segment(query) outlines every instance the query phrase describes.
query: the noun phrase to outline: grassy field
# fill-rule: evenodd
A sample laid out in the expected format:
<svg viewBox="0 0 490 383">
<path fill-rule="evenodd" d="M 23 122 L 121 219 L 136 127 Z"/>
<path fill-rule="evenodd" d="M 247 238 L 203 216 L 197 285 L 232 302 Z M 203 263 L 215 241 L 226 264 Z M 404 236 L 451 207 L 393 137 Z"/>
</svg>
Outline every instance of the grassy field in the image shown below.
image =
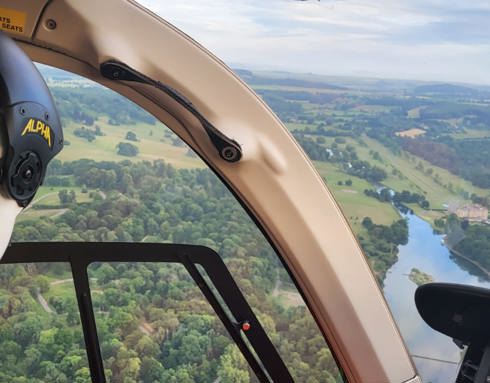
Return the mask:
<svg viewBox="0 0 490 383">
<path fill-rule="evenodd" d="M 314 93 L 332 93 L 336 94 L 341 93 L 346 93 L 346 90 L 333 89 L 325 88 L 314 88 L 297 86 L 285 85 L 262 85 L 253 84 L 252 87 L 255 91 L 259 90 L 282 91 L 298 91 Z"/>
<path fill-rule="evenodd" d="M 389 112 L 390 108 L 385 106 L 379 105 L 366 105 L 362 104 L 364 105 L 360 105 L 353 108 L 353 111 L 355 111 L 359 113 L 370 115 L 376 115 L 380 113 Z"/>
<path fill-rule="evenodd" d="M 41 186 L 38 191 L 34 200 L 31 204 L 31 206 L 38 204 L 46 205 L 59 206 L 60 202 L 58 197 L 58 193 L 63 190 L 71 191 L 75 192 L 77 202 L 88 202 L 92 200 L 88 194 L 96 190 L 91 189 L 87 189 L 87 193 L 82 193 L 82 188 L 77 186 L 66 186 L 68 187 L 60 186 Z"/>
<path fill-rule="evenodd" d="M 408 117 L 413 118 L 419 118 L 420 116 L 420 111 L 424 108 L 425 108 L 424 106 L 421 106 L 410 109 L 407 113 Z"/>
<path fill-rule="evenodd" d="M 290 122 L 292 123 L 286 123 L 287 128 L 291 131 L 299 130 L 300 131 L 310 127 L 312 126 L 310 124 L 302 123 L 294 123 Z"/>
<path fill-rule="evenodd" d="M 425 130 L 418 128 L 413 128 L 406 130 L 397 132 L 396 135 L 402 137 L 408 137 L 413 138 L 422 135 L 423 135 L 427 132 Z"/>
<path fill-rule="evenodd" d="M 424 195 L 429 202 L 432 208 L 442 209 L 443 205 L 464 199 L 457 191 L 464 190 L 470 194 L 475 193 L 479 195 L 484 196 L 488 194 L 488 190 L 483 189 L 473 186 L 470 182 L 452 174 L 446 170 L 431 164 L 424 160 L 406 153 L 402 155 L 396 155 L 387 148 L 377 141 L 366 136 L 362 136 L 361 138 L 365 146 L 360 145 L 357 141 L 351 138 L 346 138 L 346 143 L 355 147 L 360 159 L 365 160 L 383 169 L 387 172 L 388 176 L 383 182 L 384 185 L 397 191 L 408 190 L 412 192 L 417 192 Z M 370 153 L 371 151 L 378 152 L 381 157 L 381 161 L 374 160 Z M 333 143 L 334 138 L 326 138 L 327 143 L 327 147 Z M 438 184 L 434 179 L 434 174 L 438 174 L 441 184 Z M 425 173 L 429 167 L 433 169 L 432 176 Z M 399 171 L 401 175 L 392 173 L 394 169 Z M 452 184 L 452 192 L 446 185 Z M 417 169 L 418 164 L 421 164 L 423 168 Z"/>
<path fill-rule="evenodd" d="M 64 190 L 71 191 L 71 190 L 75 191 L 76 197 L 76 201 L 79 203 L 88 202 L 92 200 L 89 195 L 89 194 L 95 190 L 87 190 L 87 193 L 82 193 L 82 188 L 74 186 L 61 187 L 47 186 L 41 186 L 36 195 L 32 203 L 18 216 L 17 221 L 23 221 L 31 219 L 37 219 L 45 217 L 54 218 L 64 213 L 67 209 L 60 206 L 60 201 L 58 195 L 59 191 Z M 41 209 L 36 209 L 32 207 L 37 205 L 45 205 L 48 207 Z"/>
<path fill-rule="evenodd" d="M 315 161 L 315 166 L 323 178 L 325 179 L 330 190 L 339 204 L 344 214 L 356 232 L 360 231 L 362 219 L 368 215 L 375 223 L 388 225 L 399 218 L 399 215 L 391 204 L 381 202 L 364 194 L 364 189 L 371 189 L 372 187 L 368 182 L 362 179 L 345 174 L 330 163 Z M 345 181 L 350 179 L 353 185 L 349 186 L 345 185 Z M 338 185 L 338 181 L 342 181 L 343 185 Z"/>
<path fill-rule="evenodd" d="M 74 191 L 76 195 L 77 202 L 87 202 L 91 200 L 89 196 L 90 192 L 95 191 L 92 189 L 87 189 L 87 193 L 82 193 L 82 188 L 77 186 L 41 186 L 37 192 L 34 200 L 31 205 L 34 205 L 39 203 L 45 205 L 59 205 L 58 192 L 62 190 Z"/>
<path fill-rule="evenodd" d="M 116 126 L 108 124 L 107 119 L 101 117 L 95 122 L 101 129 L 105 136 L 97 136 L 95 140 L 90 142 L 84 138 L 73 135 L 74 130 L 82 125 L 71 122 L 64 125 L 64 134 L 65 140 L 69 141 L 70 145 L 65 146 L 64 150 L 59 154 L 57 158 L 63 161 L 70 161 L 82 158 L 87 158 L 99 161 L 116 161 L 129 160 L 135 162 L 145 160 L 151 160 L 162 159 L 178 168 L 201 168 L 206 166 L 198 157 L 188 155 L 189 148 L 181 140 L 178 146 L 173 144 L 172 139 L 178 140 L 177 136 L 161 124 L 157 124 L 153 125 L 142 123 L 126 126 Z M 140 154 L 134 157 L 130 157 L 122 156 L 117 154 L 116 145 L 120 142 L 127 142 L 135 145 L 139 148 Z M 139 142 L 132 142 L 124 139 L 128 131 L 134 132 L 138 138 Z M 88 127 L 88 129 L 94 129 L 94 127 Z"/>
<path fill-rule="evenodd" d="M 21 212 L 15 221 L 20 222 L 33 219 L 48 218 L 54 218 L 64 213 L 67 209 L 59 208 L 54 208 L 52 209 L 42 209 L 38 210 L 34 209 L 28 209 Z"/>
<path fill-rule="evenodd" d="M 358 139 L 346 138 L 346 144 L 338 144 L 340 149 L 344 145 L 353 145 L 360 159 L 365 160 L 385 170 L 389 176 L 381 183 L 396 191 L 408 190 L 424 195 L 433 209 L 443 209 L 449 204 L 457 202 L 469 202 L 460 194 L 463 190 L 470 194 L 475 193 L 481 196 L 489 195 L 489 190 L 476 187 L 469 182 L 443 169 L 433 165 L 424 160 L 405 152 L 401 155 L 396 155 L 380 143 L 366 136 L 361 136 L 362 145 Z M 364 216 L 370 216 L 376 224 L 389 224 L 398 218 L 398 214 L 390 204 L 378 202 L 375 198 L 364 196 L 363 189 L 373 189 L 373 185 L 364 180 L 346 174 L 330 163 L 320 162 L 314 163 L 320 173 L 326 180 L 329 187 L 354 230 L 358 235 L 362 228 L 360 224 Z M 416 204 L 409 205 L 419 217 L 433 224 L 434 220 L 445 215 L 443 211 L 424 210 Z M 354 184 L 350 187 L 343 185 L 337 185 L 338 181 L 344 181 L 350 178 Z M 326 137 L 326 147 L 331 146 L 335 139 L 331 137 Z M 373 151 L 379 153 L 381 160 L 375 160 L 372 155 Z M 439 177 L 439 183 L 433 178 L 436 173 Z M 427 169 L 432 169 L 432 174 L 427 174 Z M 452 185 L 450 190 L 448 185 Z"/>
<path fill-rule="evenodd" d="M 71 280 L 67 281 L 61 279 L 57 284 L 55 280 L 50 282 L 55 282 L 55 284 L 51 283 L 48 291 L 43 294 L 44 298 L 49 302 L 50 297 L 65 298 L 75 298 L 76 296 L 73 282 L 70 275 L 66 278 Z"/>
<path fill-rule="evenodd" d="M 469 129 L 465 129 L 465 132 L 452 133 L 451 136 L 456 139 L 475 138 L 490 138 L 490 132 L 487 130 Z"/>
<path fill-rule="evenodd" d="M 71 121 L 64 125 L 64 138 L 71 144 L 65 146 L 64 150 L 56 158 L 64 161 L 71 161 L 83 158 L 87 158 L 99 161 L 120 161 L 124 160 L 137 161 L 162 159 L 178 168 L 203 168 L 207 166 L 196 156 L 190 156 L 188 147 L 171 131 L 161 124 L 153 125 L 142 123 L 126 126 L 116 126 L 108 124 L 107 118 L 101 117 L 94 123 L 100 127 L 104 135 L 96 137 L 94 141 L 90 142 L 84 138 L 74 135 L 74 130 L 82 126 Z M 91 202 L 90 193 L 95 190 L 87 190 L 87 193 L 82 193 L 80 186 L 63 186 L 59 187 L 49 186 L 41 186 L 30 206 L 19 215 L 18 221 L 43 218 L 54 218 L 65 213 L 66 209 L 61 206 L 58 195 L 60 190 L 75 191 L 77 203 Z M 137 146 L 140 152 L 138 156 L 132 157 L 121 156 L 116 153 L 116 145 L 120 142 L 128 142 Z M 128 131 L 134 132 L 138 138 L 138 143 L 124 140 Z M 33 209 L 37 205 L 46 205 L 44 209 Z M 86 127 L 91 130 L 95 127 Z"/>
<path fill-rule="evenodd" d="M 369 138 L 365 138 L 365 142 L 374 150 L 379 152 L 382 157 L 386 158 L 388 164 L 392 165 L 400 170 L 404 176 L 406 176 L 410 184 L 415 186 L 426 192 L 426 197 L 431 203 L 432 207 L 441 208 L 443 204 L 448 203 L 456 199 L 461 199 L 461 196 L 457 194 L 458 189 L 464 190 L 471 194 L 474 193 L 483 196 L 487 195 L 489 191 L 472 185 L 471 182 L 465 180 L 457 176 L 442 168 L 435 166 L 424 160 L 412 155 L 400 156 L 395 156 L 385 147 L 376 141 Z M 386 185 L 398 190 L 404 183 L 397 177 L 390 176 L 386 182 Z M 437 173 L 442 183 L 446 185 L 452 184 L 454 191 L 450 191 L 447 187 L 436 183 L 432 176 L 429 176 L 425 171 L 430 168 L 433 168 L 433 174 Z M 419 163 L 423 166 L 424 171 L 416 168 Z"/>
</svg>

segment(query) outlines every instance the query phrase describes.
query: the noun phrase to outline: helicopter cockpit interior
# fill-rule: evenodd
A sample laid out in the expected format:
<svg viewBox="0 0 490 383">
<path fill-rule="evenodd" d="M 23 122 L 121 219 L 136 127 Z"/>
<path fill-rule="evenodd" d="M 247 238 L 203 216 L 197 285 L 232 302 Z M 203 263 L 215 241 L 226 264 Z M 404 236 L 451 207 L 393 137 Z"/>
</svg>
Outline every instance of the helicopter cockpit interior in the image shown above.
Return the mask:
<svg viewBox="0 0 490 383">
<path fill-rule="evenodd" d="M 485 15 L 490 13 L 486 4 L 423 3 L 402 1 L 383 5 L 370 1 L 222 1 L 82 0 L 0 0 L 0 255 L 0 382 L 191 383 L 303 382 L 308 383 L 484 383 L 490 378 L 490 333 L 486 325 L 490 304 L 490 87 L 488 79 Z"/>
</svg>

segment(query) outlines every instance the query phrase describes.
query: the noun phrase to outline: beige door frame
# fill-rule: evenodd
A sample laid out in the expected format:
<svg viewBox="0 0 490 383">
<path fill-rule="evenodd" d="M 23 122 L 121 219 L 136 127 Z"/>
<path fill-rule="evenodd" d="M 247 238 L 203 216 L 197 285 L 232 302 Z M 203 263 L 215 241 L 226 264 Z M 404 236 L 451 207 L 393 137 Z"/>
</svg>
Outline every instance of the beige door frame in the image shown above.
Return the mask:
<svg viewBox="0 0 490 383">
<path fill-rule="evenodd" d="M 26 14 L 25 32 L 12 34 L 33 60 L 79 74 L 115 90 L 153 114 L 192 147 L 228 185 L 253 215 L 289 267 L 349 381 L 363 383 L 418 382 L 416 372 L 384 298 L 349 226 L 332 195 L 310 161 L 285 127 L 260 98 L 218 59 L 186 35 L 133 1 L 123 0 L 57 0 L 49 1 L 25 0 L 21 2 L 0 0 L 0 8 L 13 8 Z M 216 128 L 241 144 L 244 157 L 237 163 L 229 163 L 221 159 L 198 121 L 175 101 L 150 86 L 132 83 L 119 83 L 104 79 L 99 72 L 99 65 L 109 59 L 121 61 L 149 77 L 171 86 L 187 97 Z"/>
</svg>

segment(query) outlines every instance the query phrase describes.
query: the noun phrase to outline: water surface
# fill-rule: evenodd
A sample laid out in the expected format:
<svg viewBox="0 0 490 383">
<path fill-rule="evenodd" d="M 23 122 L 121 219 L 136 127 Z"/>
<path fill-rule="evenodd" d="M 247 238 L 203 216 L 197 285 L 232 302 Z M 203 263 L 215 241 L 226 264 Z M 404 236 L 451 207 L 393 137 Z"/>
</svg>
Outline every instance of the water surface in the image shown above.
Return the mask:
<svg viewBox="0 0 490 383">
<path fill-rule="evenodd" d="M 409 239 L 407 245 L 399 246 L 399 261 L 388 271 L 384 286 L 384 293 L 411 355 L 445 360 L 451 362 L 459 362 L 461 358 L 461 351 L 448 336 L 437 333 L 424 323 L 417 312 L 414 301 L 414 294 L 417 286 L 407 276 L 414 267 L 432 276 L 436 282 L 446 282 L 466 284 L 490 288 L 490 283 L 485 275 L 470 263 L 452 255 L 442 242 L 442 236 L 433 233 L 431 226 L 420 218 L 414 215 L 408 215 Z M 427 360 L 419 358 L 414 358 L 415 364 L 424 383 L 447 383 L 454 382 L 459 365 Z"/>
</svg>

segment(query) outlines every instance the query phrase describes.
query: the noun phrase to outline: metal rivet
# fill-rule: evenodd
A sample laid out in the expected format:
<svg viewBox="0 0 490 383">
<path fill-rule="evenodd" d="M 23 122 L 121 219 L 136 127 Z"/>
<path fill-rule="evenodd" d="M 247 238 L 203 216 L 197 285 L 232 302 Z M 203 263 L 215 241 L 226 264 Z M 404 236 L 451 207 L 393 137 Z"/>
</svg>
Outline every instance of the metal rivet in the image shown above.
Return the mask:
<svg viewBox="0 0 490 383">
<path fill-rule="evenodd" d="M 29 181 L 31 180 L 33 176 L 33 172 L 32 168 L 27 168 L 24 173 L 23 176 L 23 178 Z"/>
<path fill-rule="evenodd" d="M 52 30 L 56 29 L 57 25 L 56 21 L 52 19 L 48 19 L 45 24 L 47 29 Z"/>
<path fill-rule="evenodd" d="M 24 107 L 20 107 L 19 109 L 19 113 L 22 115 L 25 115 L 26 113 L 26 109 Z"/>
<path fill-rule="evenodd" d="M 235 160 L 238 154 L 236 148 L 229 146 L 227 147 L 225 147 L 221 152 L 223 158 L 228 161 L 232 161 Z"/>
</svg>

